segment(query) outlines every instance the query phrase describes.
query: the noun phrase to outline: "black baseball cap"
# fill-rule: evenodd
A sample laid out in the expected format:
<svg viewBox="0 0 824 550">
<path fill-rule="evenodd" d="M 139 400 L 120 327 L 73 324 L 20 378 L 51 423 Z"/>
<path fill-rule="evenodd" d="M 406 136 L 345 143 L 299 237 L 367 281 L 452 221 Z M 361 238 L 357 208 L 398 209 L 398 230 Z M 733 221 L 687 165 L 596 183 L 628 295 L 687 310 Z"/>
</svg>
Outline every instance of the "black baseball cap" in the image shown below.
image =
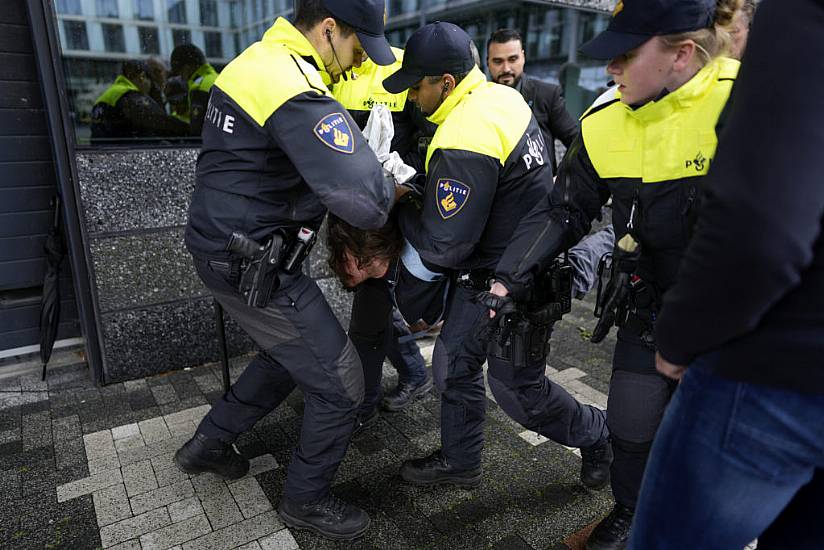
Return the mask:
<svg viewBox="0 0 824 550">
<path fill-rule="evenodd" d="M 396 59 L 384 34 L 385 22 L 384 23 L 385 9 L 384 0 L 323 0 L 324 7 L 337 19 L 354 28 L 362 46 L 369 58 L 377 64 L 383 66 L 391 65 Z"/>
<path fill-rule="evenodd" d="M 471 70 L 475 65 L 474 57 L 471 48 L 471 39 L 466 32 L 454 24 L 443 22 L 435 22 L 419 28 L 407 41 L 401 69 L 382 81 L 384 88 L 391 93 L 400 93 L 414 85 L 426 76 L 433 76 L 445 74 L 462 74 Z"/>
<path fill-rule="evenodd" d="M 606 30 L 579 48 L 581 52 L 591 58 L 602 60 L 612 59 L 638 47 L 654 36 L 673 34 L 692 31 L 712 26 L 715 15 L 716 0 L 619 0 L 613 12 L 613 16 Z"/>
</svg>

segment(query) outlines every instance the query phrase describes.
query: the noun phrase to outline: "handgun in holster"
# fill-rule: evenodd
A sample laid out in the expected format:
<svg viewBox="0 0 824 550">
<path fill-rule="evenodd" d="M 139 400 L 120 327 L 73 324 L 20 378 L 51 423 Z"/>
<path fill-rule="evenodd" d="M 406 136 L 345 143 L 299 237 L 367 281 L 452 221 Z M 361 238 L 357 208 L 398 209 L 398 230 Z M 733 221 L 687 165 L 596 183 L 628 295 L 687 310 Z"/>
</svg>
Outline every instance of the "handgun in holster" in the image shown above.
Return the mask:
<svg viewBox="0 0 824 550">
<path fill-rule="evenodd" d="M 234 232 L 231 237 L 227 246 L 227 250 L 243 258 L 238 289 L 246 299 L 248 306 L 262 308 L 267 306 L 271 296 L 278 286 L 278 272 L 283 261 L 284 237 L 280 232 L 273 233 L 265 245 L 261 245 L 243 233 Z"/>
<path fill-rule="evenodd" d="M 537 278 L 535 285 L 527 300 L 518 303 L 516 311 L 502 316 L 490 329 L 488 351 L 491 356 L 510 362 L 514 368 L 521 368 L 542 360 L 548 355 L 550 347 L 549 340 L 555 323 L 571 310 L 572 286 L 572 273 L 571 266 L 563 260 L 557 260 Z"/>
</svg>

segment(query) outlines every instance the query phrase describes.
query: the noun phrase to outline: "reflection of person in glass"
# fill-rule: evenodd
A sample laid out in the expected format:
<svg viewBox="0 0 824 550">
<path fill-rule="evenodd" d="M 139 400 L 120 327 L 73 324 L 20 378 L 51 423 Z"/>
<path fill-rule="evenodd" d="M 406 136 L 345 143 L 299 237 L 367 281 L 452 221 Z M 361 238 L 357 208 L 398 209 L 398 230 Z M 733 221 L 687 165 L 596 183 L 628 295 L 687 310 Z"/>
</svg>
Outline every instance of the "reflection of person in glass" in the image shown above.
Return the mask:
<svg viewBox="0 0 824 550">
<path fill-rule="evenodd" d="M 175 48 L 171 55 L 171 62 L 172 74 L 179 76 L 187 83 L 189 104 L 190 130 L 191 135 L 200 136 L 208 102 L 211 88 L 218 75 L 217 71 L 207 62 L 204 54 L 197 46 L 190 44 L 183 44 Z"/>
<path fill-rule="evenodd" d="M 151 82 L 145 62 L 139 61 L 127 61 L 123 63 L 121 73 L 96 101 L 92 110 L 91 139 L 98 142 L 111 142 L 117 140 L 154 137 L 188 136 L 188 125 L 168 115 L 163 108 L 148 95 L 151 88 Z"/>
<path fill-rule="evenodd" d="M 182 77 L 176 76 L 168 79 L 164 90 L 164 94 L 169 107 L 169 111 L 171 115 L 187 124 L 190 123 L 187 83 Z"/>
</svg>

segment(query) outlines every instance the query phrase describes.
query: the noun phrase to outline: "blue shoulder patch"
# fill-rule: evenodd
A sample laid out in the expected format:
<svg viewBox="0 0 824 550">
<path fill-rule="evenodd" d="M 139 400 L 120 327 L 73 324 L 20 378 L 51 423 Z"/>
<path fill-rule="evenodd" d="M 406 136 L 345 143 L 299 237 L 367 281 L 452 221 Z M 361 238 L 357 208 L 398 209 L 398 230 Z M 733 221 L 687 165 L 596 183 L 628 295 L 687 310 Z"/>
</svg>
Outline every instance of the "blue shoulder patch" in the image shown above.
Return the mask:
<svg viewBox="0 0 824 550">
<path fill-rule="evenodd" d="M 469 186 L 459 181 L 447 178 L 438 179 L 436 190 L 436 200 L 439 213 L 443 219 L 448 219 L 456 215 L 463 207 L 467 201 L 471 190 Z"/>
<path fill-rule="evenodd" d="M 342 113 L 333 113 L 326 116 L 318 122 L 314 128 L 314 134 L 327 146 L 341 153 L 352 154 L 354 151 L 354 136 L 346 118 Z"/>
</svg>

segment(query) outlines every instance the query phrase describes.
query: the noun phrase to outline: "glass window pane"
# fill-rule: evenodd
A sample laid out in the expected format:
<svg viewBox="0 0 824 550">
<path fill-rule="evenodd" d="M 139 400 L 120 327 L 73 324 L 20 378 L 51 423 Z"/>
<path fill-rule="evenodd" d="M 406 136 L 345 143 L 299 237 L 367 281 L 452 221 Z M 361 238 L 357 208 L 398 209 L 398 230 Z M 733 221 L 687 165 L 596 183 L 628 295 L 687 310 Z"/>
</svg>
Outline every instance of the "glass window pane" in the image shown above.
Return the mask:
<svg viewBox="0 0 824 550">
<path fill-rule="evenodd" d="M 191 31 L 187 29 L 173 29 L 172 32 L 173 44 L 175 47 L 184 44 L 189 44 L 192 42 L 191 37 Z"/>
<path fill-rule="evenodd" d="M 218 27 L 218 11 L 217 0 L 200 0 L 199 7 L 200 5 L 200 13 L 201 23 L 203 26 Z"/>
<path fill-rule="evenodd" d="M 158 32 L 157 28 L 140 26 L 138 27 L 138 31 L 141 53 L 146 54 L 159 54 L 160 52 Z"/>
<path fill-rule="evenodd" d="M 125 52 L 125 42 L 123 28 L 121 25 L 111 24 L 101 24 L 103 36 L 104 49 L 109 52 Z"/>
<path fill-rule="evenodd" d="M 153 0 L 134 0 L 134 8 L 135 18 L 141 20 L 154 20 L 154 11 Z"/>
<path fill-rule="evenodd" d="M 168 21 L 171 23 L 177 23 L 184 24 L 187 22 L 186 5 L 185 0 L 166 0 Z"/>
<path fill-rule="evenodd" d="M 56 7 L 57 12 L 62 14 L 75 15 L 81 15 L 81 7 L 80 0 L 57 0 Z"/>
<path fill-rule="evenodd" d="M 213 58 L 223 58 L 222 35 L 220 32 L 204 32 L 205 48 L 205 56 Z"/>
<path fill-rule="evenodd" d="M 67 42 L 66 47 L 67 49 L 78 50 L 88 50 L 88 39 L 86 27 L 86 23 L 83 21 L 63 21 L 64 30 Z"/>
<path fill-rule="evenodd" d="M 118 17 L 118 5 L 117 0 L 96 0 L 96 12 L 99 17 L 110 17 L 114 18 Z"/>
</svg>

